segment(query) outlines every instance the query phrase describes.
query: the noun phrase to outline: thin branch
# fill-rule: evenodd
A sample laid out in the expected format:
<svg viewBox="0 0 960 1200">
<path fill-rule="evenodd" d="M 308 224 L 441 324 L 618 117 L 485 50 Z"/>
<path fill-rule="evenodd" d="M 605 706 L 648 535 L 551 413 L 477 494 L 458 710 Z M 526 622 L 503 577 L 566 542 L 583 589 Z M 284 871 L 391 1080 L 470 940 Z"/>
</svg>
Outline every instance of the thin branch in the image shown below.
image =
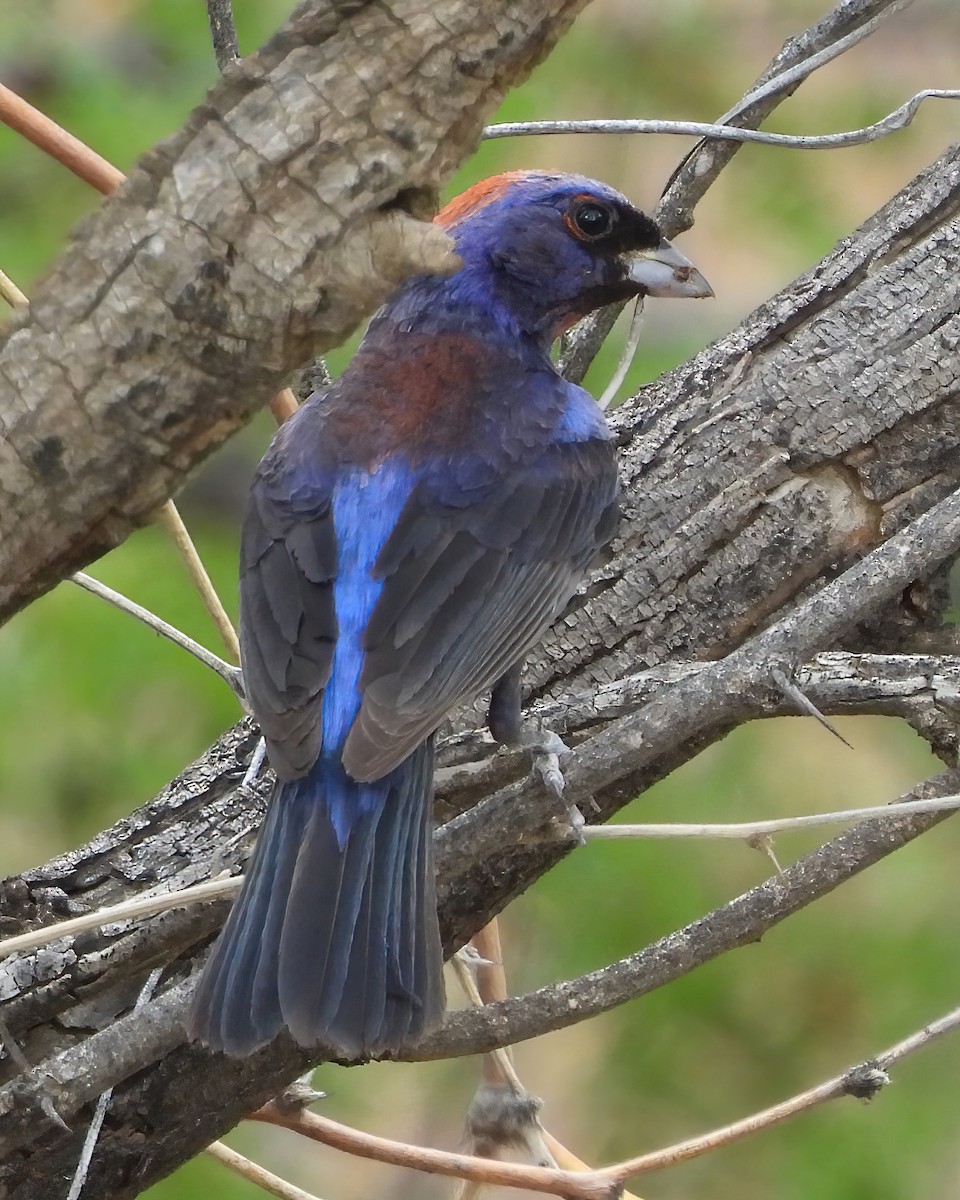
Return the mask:
<svg viewBox="0 0 960 1200">
<path fill-rule="evenodd" d="M 755 943 L 768 930 L 946 819 L 950 812 L 898 813 L 889 820 L 864 822 L 795 861 L 783 871 L 686 926 L 663 937 L 624 959 L 571 981 L 565 981 L 497 1003 L 449 1014 L 443 1027 L 403 1057 L 410 1060 L 434 1060 L 485 1052 L 576 1024 L 660 988 L 734 948 Z M 922 799 L 957 793 L 958 774 L 951 771 L 916 787 L 903 800 Z"/>
<path fill-rule="evenodd" d="M 835 58 L 837 45 L 849 50 L 852 35 L 872 33 L 879 22 L 903 7 L 911 0 L 841 0 L 834 10 L 801 33 L 789 39 L 767 67 L 747 96 L 721 118 L 740 128 L 756 129 L 813 69 L 824 63 L 823 53 Z M 654 215 L 666 237 L 673 237 L 693 225 L 693 210 L 740 148 L 740 142 L 701 141 L 681 161 L 671 177 Z M 579 384 L 614 324 L 622 306 L 615 304 L 588 317 L 569 333 L 560 361 L 563 376 Z"/>
<path fill-rule="evenodd" d="M 580 134 L 626 135 L 631 134 L 696 136 L 712 140 L 758 144 L 804 150 L 824 150 L 841 149 L 872 142 L 904 129 L 911 124 L 924 100 L 934 98 L 960 100 L 960 89 L 925 89 L 873 124 L 851 130 L 819 135 L 806 134 L 792 135 L 710 123 L 687 121 L 629 119 L 559 120 L 507 123 L 490 126 L 485 131 L 485 137 L 492 139 L 505 137 Z"/>
<path fill-rule="evenodd" d="M 613 1196 L 619 1193 L 603 1191 L 604 1182 L 622 1185 L 627 1179 L 697 1157 L 768 1128 L 824 1102 L 844 1095 L 870 1099 L 888 1082 L 887 1069 L 933 1041 L 960 1028 L 960 1008 L 956 1008 L 878 1055 L 815 1087 L 732 1124 L 662 1149 L 577 1175 L 547 1168 L 511 1166 L 504 1171 L 505 1164 L 408 1145 L 369 1135 L 311 1113 L 290 1113 L 269 1104 L 255 1113 L 253 1118 L 282 1126 L 352 1154 L 436 1174 L 451 1175 L 490 1184 L 502 1184 L 571 1197 Z"/>
<path fill-rule="evenodd" d="M 72 582 L 135 618 L 146 626 L 188 652 L 225 681 L 244 706 L 245 699 L 240 668 L 224 661 L 190 637 L 147 609 L 85 573 L 79 572 L 70 577 Z"/>
<path fill-rule="evenodd" d="M 889 1081 L 887 1069 L 933 1041 L 960 1028 L 960 1008 L 957 1008 L 870 1059 L 817 1086 L 739 1121 L 696 1138 L 687 1140 L 661 1150 L 633 1158 L 603 1169 L 602 1174 L 622 1182 L 636 1175 L 662 1169 L 697 1157 L 771 1127 L 827 1101 L 847 1095 L 862 1099 L 872 1099 Z"/>
<path fill-rule="evenodd" d="M 230 656 L 236 664 L 240 662 L 240 650 L 236 631 L 216 591 L 176 506 L 172 500 L 168 500 L 157 512 L 156 520 L 167 532 L 174 542 L 195 588 L 213 621 Z"/>
<path fill-rule="evenodd" d="M 483 1056 L 486 1082 L 499 1082 L 508 1084 L 515 1092 L 522 1093 L 526 1090 L 517 1074 L 507 1049 L 499 1047 Z M 483 1007 L 485 1003 L 507 998 L 506 989 L 497 989 L 502 993 L 485 997 L 481 993 L 474 973 L 486 968 L 479 966 L 474 967 L 458 953 L 452 960 L 459 984 L 468 1002 L 475 1007 Z M 474 947 L 480 955 L 488 952 L 479 934 L 473 940 Z M 489 925 L 481 933 L 485 933 Z"/>
<path fill-rule="evenodd" d="M 15 311 L 24 312 L 29 310 L 29 299 L 4 272 L 0 269 L 0 297 Z"/>
<path fill-rule="evenodd" d="M 207 1147 L 205 1153 L 248 1181 L 282 1200 L 319 1200 L 316 1196 L 292 1184 L 245 1157 L 218 1140 Z"/>
<path fill-rule="evenodd" d="M 597 403 L 605 412 L 616 398 L 617 394 L 627 375 L 636 355 L 642 331 L 644 310 L 643 297 L 639 296 L 636 301 L 628 332 L 620 357 L 613 373 Z"/>
<path fill-rule="evenodd" d="M 222 72 L 239 59 L 239 44 L 233 16 L 231 0 L 206 0 L 208 19 L 214 51 L 218 68 Z"/>
<path fill-rule="evenodd" d="M 882 22 L 906 8 L 913 0 L 842 0 L 833 10 L 802 33 L 788 40 L 760 77 L 754 87 L 720 118 L 720 123 L 755 129 L 815 71 L 875 32 Z M 655 214 L 669 237 L 691 227 L 693 207 L 739 150 L 739 144 L 728 142 L 719 144 L 712 137 L 695 146 L 684 158 L 671 177 Z"/>
<path fill-rule="evenodd" d="M 280 1109 L 274 1104 L 268 1104 L 253 1114 L 253 1119 L 280 1126 L 319 1142 L 356 1156 L 424 1172 L 469 1180 L 485 1184 L 518 1187 L 579 1200 L 612 1200 L 620 1194 L 617 1182 L 597 1172 L 574 1172 L 509 1163 L 411 1145 L 365 1133 L 310 1112 L 291 1113 Z"/>
<path fill-rule="evenodd" d="M 485 1143 L 491 1153 L 495 1147 L 509 1148 L 521 1145 L 534 1163 L 540 1166 L 558 1167 L 566 1171 L 589 1172 L 593 1169 L 544 1128 L 539 1118 L 540 1104 L 528 1095 L 515 1069 L 508 1048 L 499 1048 L 482 1056 L 483 1081 L 468 1110 L 467 1131 L 474 1138 L 474 1153 L 481 1154 L 480 1147 Z M 475 935 L 471 943 L 480 959 L 473 971 L 458 953 L 453 960 L 462 986 L 472 1005 L 478 1006 L 506 999 L 508 994 L 498 920 L 494 919 Z M 628 1191 L 624 1191 L 620 1200 L 642 1200 Z M 478 1128 L 478 1118 L 482 1116 L 482 1128 Z M 469 1189 L 464 1188 L 463 1195 L 469 1195 Z"/>
<path fill-rule="evenodd" d="M 113 1094 L 113 1087 L 104 1091 L 99 1097 L 85 1135 L 77 1165 L 66 1200 L 78 1200 L 84 1186 L 103 1122 Z M 141 1012 L 150 1000 L 163 971 L 163 967 L 156 967 L 148 976 L 140 991 L 133 1010 L 134 1014 Z"/>
<path fill-rule="evenodd" d="M 522 1187 L 568 1197 L 601 1197 L 618 1195 L 618 1190 L 605 1190 L 604 1184 L 622 1185 L 627 1179 L 698 1157 L 780 1123 L 815 1106 L 842 1096 L 871 1098 L 888 1082 L 887 1069 L 936 1039 L 960 1028 L 960 1007 L 885 1050 L 874 1059 L 867 1060 L 821 1084 L 744 1119 L 695 1138 L 597 1170 L 574 1173 L 546 1168 L 517 1166 L 400 1143 L 366 1134 L 311 1113 L 282 1111 L 271 1103 L 254 1114 L 254 1119 L 281 1126 L 354 1155 L 435 1174 L 449 1175 L 483 1183 Z"/>
<path fill-rule="evenodd" d="M 585 825 L 581 831 L 587 841 L 631 839 L 674 839 L 697 838 L 720 839 L 747 839 L 806 828 L 878 818 L 898 818 L 903 812 L 924 813 L 953 810 L 960 807 L 960 794 L 936 799 L 907 801 L 891 805 L 880 805 L 832 812 L 739 823 L 716 823 L 712 824 L 672 823 Z"/>
<path fill-rule="evenodd" d="M 11 937 L 0 942 L 0 958 L 36 949 L 58 939 L 119 922 L 153 915 L 170 909 L 231 895 L 239 891 L 243 881 L 242 875 L 211 880 L 176 891 L 150 895 L 144 895 L 73 918 Z"/>
<path fill-rule="evenodd" d="M 41 151 L 55 159 L 103 194 L 110 194 L 118 188 L 125 178 L 122 172 L 60 126 L 9 89 L 0 84 L 0 121 L 38 147 Z"/>
<path fill-rule="evenodd" d="M 718 123 L 725 124 L 735 119 L 760 102 L 769 98 L 779 97 L 807 78 L 815 71 L 843 54 L 873 34 L 882 22 L 911 5 L 914 0 L 889 0 L 879 6 L 879 11 L 850 32 L 804 58 L 792 67 L 775 74 L 743 96 L 731 109 L 720 118 Z M 856 6 L 846 2 L 833 11 L 832 17 L 841 13 L 849 19 L 850 9 Z"/>
</svg>

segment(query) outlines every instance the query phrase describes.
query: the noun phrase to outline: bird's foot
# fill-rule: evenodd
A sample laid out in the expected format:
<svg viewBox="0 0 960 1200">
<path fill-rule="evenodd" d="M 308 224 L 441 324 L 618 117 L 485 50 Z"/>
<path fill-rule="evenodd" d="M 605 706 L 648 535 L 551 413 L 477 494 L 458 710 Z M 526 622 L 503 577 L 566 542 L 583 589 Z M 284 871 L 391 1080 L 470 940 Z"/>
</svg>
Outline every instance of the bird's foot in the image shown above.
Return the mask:
<svg viewBox="0 0 960 1200">
<path fill-rule="evenodd" d="M 582 832 L 585 820 L 575 804 L 568 803 L 564 795 L 565 783 L 562 768 L 573 757 L 573 752 L 555 732 L 544 729 L 525 731 L 522 741 L 523 746 L 532 755 L 532 773 L 560 804 L 563 821 L 573 833 L 578 844 L 586 844 Z"/>
</svg>

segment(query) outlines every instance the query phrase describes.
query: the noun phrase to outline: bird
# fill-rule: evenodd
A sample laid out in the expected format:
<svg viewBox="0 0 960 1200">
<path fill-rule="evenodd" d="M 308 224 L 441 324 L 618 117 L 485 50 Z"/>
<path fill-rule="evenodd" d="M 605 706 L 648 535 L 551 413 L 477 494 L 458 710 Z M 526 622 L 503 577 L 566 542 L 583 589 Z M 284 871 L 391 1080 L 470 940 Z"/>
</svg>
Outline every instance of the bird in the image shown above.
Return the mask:
<svg viewBox="0 0 960 1200">
<path fill-rule="evenodd" d="M 605 417 L 590 394 L 559 376 L 550 351 L 558 336 L 593 309 L 635 296 L 702 297 L 713 294 L 704 277 L 623 194 L 593 178 L 545 171 L 512 171 L 484 180 L 451 201 L 434 220 L 450 235 L 462 265 L 447 277 L 417 276 L 404 281 L 373 318 L 342 377 L 310 398 L 277 432 L 252 481 L 240 549 L 240 639 L 244 686 L 277 779 L 241 891 L 202 971 L 188 1022 L 191 1037 L 224 1054 L 245 1057 L 286 1030 L 297 1043 L 346 1060 L 389 1056 L 421 1039 L 443 1021 L 444 995 L 432 848 L 434 733 L 450 711 L 490 691 L 488 724 L 498 742 L 521 741 L 520 672 L 524 657 L 570 600 L 597 556 L 616 534 L 619 516 L 616 453 Z"/>
</svg>

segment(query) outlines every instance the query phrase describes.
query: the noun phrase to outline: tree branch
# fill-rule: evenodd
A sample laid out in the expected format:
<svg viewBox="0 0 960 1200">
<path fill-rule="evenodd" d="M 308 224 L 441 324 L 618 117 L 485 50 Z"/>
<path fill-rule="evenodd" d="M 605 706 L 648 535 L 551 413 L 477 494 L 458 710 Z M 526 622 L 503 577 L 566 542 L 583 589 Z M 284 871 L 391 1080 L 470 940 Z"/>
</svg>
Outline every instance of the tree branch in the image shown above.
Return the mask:
<svg viewBox="0 0 960 1200">
<path fill-rule="evenodd" d="M 412 1060 L 439 1059 L 482 1053 L 578 1023 L 658 989 L 728 951 L 758 941 L 763 933 L 952 815 L 945 811 L 868 820 L 821 846 L 741 896 L 620 961 L 572 981 L 566 981 L 480 1008 L 449 1014 L 445 1025 L 407 1056 Z M 960 775 L 952 770 L 916 787 L 902 799 L 929 799 L 956 791 Z"/>
<path fill-rule="evenodd" d="M 486 115 L 557 39 L 586 0 L 496 0 L 479 7 L 464 0 L 399 0 L 388 7 L 367 1 L 346 7 L 308 0 L 265 48 L 235 66 L 175 135 L 142 159 L 120 190 L 90 219 L 0 345 L 0 619 L 122 539 L 166 500 L 191 468 L 256 411 L 312 353 L 339 343 L 407 273 L 448 271 L 455 265 L 445 233 L 411 218 L 406 209 L 428 210 L 424 203 L 476 143 Z"/>
</svg>

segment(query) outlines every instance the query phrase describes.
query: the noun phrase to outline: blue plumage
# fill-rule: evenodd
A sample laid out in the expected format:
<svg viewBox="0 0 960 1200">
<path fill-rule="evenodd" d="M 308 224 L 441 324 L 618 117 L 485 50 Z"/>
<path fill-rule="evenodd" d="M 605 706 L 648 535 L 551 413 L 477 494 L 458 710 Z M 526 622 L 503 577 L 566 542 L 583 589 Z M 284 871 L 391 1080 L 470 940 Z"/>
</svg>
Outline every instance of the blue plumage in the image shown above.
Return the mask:
<svg viewBox="0 0 960 1200">
<path fill-rule="evenodd" d="M 337 624 L 337 637 L 330 678 L 323 697 L 322 740 L 325 755 L 337 754 L 341 750 L 360 705 L 359 681 L 364 657 L 363 644 L 364 632 L 383 588 L 383 581 L 375 576 L 374 567 L 381 552 L 409 498 L 412 488 L 412 472 L 402 461 L 394 459 L 384 463 L 373 473 L 355 469 L 337 480 L 332 493 L 332 520 L 340 546 L 349 546 L 349 554 L 341 551 L 333 593 Z"/>
<path fill-rule="evenodd" d="M 429 823 L 434 731 L 450 710 L 494 686 L 496 735 L 511 738 L 519 721 L 518 665 L 576 589 L 598 550 L 614 535 L 617 519 L 616 457 L 603 416 L 587 393 L 559 378 L 548 355 L 554 337 L 592 307 L 644 291 L 668 295 L 707 295 L 703 280 L 617 192 L 581 177 L 517 173 L 488 181 L 453 202 L 438 219 L 453 235 L 465 266 L 451 278 L 408 280 L 375 318 L 343 379 L 309 402 L 278 432 L 253 482 L 241 547 L 241 641 L 245 686 L 279 780 L 243 888 L 205 968 L 193 1007 L 191 1032 L 217 1050 L 245 1055 L 286 1028 L 301 1045 L 324 1045 L 350 1057 L 386 1053 L 416 1039 L 442 1019 L 443 996 Z"/>
</svg>

